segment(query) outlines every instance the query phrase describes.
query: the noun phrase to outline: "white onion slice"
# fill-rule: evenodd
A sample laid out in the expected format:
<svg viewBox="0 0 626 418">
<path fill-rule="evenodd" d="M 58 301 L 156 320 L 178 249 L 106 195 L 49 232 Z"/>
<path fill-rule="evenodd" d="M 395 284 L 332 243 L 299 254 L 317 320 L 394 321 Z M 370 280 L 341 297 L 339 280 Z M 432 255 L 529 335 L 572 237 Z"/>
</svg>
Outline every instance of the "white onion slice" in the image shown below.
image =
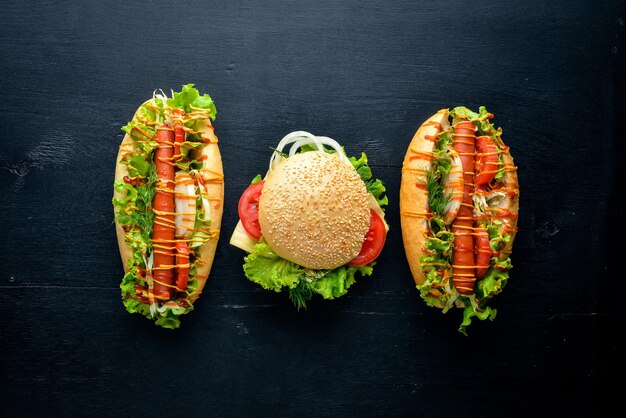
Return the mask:
<svg viewBox="0 0 626 418">
<path fill-rule="evenodd" d="M 320 151 L 324 151 L 324 146 L 327 146 L 335 150 L 340 159 L 349 164 L 349 161 L 343 149 L 339 143 L 331 138 L 327 137 L 319 137 L 305 131 L 296 131 L 287 135 L 281 139 L 270 159 L 269 169 L 268 174 L 281 161 L 282 153 L 286 153 L 284 150 L 286 146 L 291 145 L 288 154 L 291 157 L 297 153 L 299 149 L 306 145 L 313 144 Z"/>
</svg>

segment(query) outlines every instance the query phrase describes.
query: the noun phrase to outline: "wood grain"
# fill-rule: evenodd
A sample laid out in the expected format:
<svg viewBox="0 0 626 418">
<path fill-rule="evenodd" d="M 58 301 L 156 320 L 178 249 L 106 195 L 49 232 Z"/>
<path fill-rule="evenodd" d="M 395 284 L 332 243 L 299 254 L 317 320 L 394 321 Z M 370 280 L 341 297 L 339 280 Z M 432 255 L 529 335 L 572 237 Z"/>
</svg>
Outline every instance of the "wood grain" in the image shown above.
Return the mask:
<svg viewBox="0 0 626 418">
<path fill-rule="evenodd" d="M 623 327 L 626 305 L 619 300 L 622 272 L 617 238 L 622 236 L 624 180 L 620 170 L 624 156 L 624 27 L 626 8 L 623 2 L 557 1 L 359 1 L 329 2 L 153 1 L 149 3 L 108 1 L 4 2 L 0 30 L 0 192 L 2 207 L 0 214 L 0 400 L 3 416 L 111 415 L 149 416 L 183 413 L 193 416 L 451 416 L 594 416 L 601 406 L 615 402 L 607 377 L 618 374 L 625 345 L 613 338 Z M 110 199 L 120 130 L 142 100 L 156 88 L 175 89 L 187 81 L 210 93 L 217 105 L 216 130 L 219 134 L 226 184 L 222 233 L 211 275 L 195 311 L 184 318 L 180 331 L 168 332 L 124 311 L 118 287 L 121 277 Z M 469 339 L 456 332 L 460 317 L 426 308 L 414 286 L 402 246 L 398 206 L 401 164 L 406 147 L 420 123 L 439 109 L 462 104 L 474 108 L 484 104 L 494 115 L 518 164 L 521 193 L 519 226 L 509 284 L 495 303 L 499 314 L 493 323 L 471 325 Z M 359 280 L 346 297 L 331 302 L 313 301 L 307 312 L 295 312 L 286 296 L 261 291 L 242 276 L 242 251 L 229 247 L 226 238 L 237 222 L 236 202 L 253 176 L 266 170 L 271 147 L 292 130 L 305 130 L 339 140 L 353 156 L 367 151 L 374 173 L 388 185 L 390 234 L 374 276 Z M 148 391 L 164 402 L 149 402 Z"/>
</svg>

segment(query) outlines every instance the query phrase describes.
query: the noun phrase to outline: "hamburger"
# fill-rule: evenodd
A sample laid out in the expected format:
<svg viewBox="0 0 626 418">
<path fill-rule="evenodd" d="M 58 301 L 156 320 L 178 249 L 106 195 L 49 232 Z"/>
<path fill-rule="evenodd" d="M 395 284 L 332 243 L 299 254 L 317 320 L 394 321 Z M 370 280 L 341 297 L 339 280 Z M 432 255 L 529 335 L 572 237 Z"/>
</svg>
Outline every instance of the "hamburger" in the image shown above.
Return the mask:
<svg viewBox="0 0 626 418">
<path fill-rule="evenodd" d="M 356 279 L 356 274 L 371 275 L 377 258 L 383 249 L 388 229 L 383 208 L 388 204 L 384 185 L 379 179 L 374 179 L 365 152 L 359 158 L 347 157 L 343 148 L 334 140 L 300 131 L 289 134 L 281 140 L 272 155 L 268 172 L 263 179 L 259 174 L 243 193 L 238 204 L 239 221 L 230 241 L 232 245 L 247 251 L 243 268 L 246 277 L 266 289 L 278 292 L 286 290 L 297 309 L 304 308 L 315 293 L 326 299 L 333 299 L 344 295 Z M 288 153 L 283 151 L 287 146 L 291 146 Z"/>
</svg>

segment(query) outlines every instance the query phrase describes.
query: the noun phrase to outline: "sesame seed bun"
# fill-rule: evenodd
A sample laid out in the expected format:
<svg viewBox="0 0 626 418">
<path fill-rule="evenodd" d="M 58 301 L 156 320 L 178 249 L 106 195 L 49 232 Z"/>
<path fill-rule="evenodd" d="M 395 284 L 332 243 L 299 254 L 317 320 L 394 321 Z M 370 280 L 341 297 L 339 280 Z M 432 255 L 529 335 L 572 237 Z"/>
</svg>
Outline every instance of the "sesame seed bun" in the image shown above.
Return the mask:
<svg viewBox="0 0 626 418">
<path fill-rule="evenodd" d="M 280 256 L 306 268 L 317 269 L 332 269 L 345 264 L 356 257 L 360 251 L 370 224 L 370 212 L 368 202 L 368 193 L 363 182 L 358 174 L 350 164 L 342 160 L 335 154 L 330 154 L 318 151 L 311 151 L 295 155 L 283 161 L 267 175 L 259 203 L 259 219 L 262 235 L 274 251 Z"/>
</svg>

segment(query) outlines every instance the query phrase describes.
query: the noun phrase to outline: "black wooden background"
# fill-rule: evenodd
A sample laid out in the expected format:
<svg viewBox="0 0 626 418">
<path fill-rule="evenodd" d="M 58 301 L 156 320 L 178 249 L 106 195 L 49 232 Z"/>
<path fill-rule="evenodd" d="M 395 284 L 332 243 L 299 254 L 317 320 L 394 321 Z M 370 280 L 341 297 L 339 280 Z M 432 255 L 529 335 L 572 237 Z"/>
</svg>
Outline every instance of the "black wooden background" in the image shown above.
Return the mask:
<svg viewBox="0 0 626 418">
<path fill-rule="evenodd" d="M 623 171 L 625 115 L 624 62 L 626 6 L 620 1 L 317 1 L 313 2 L 169 1 L 104 1 L 3 1 L 0 8 L 0 380 L 0 416 L 162 416 L 174 414 L 196 416 L 595 416 L 614 399 L 606 379 L 619 369 L 625 318 L 620 247 L 614 245 L 624 231 L 619 198 L 625 193 Z M 215 124 L 224 160 L 226 195 L 224 221 L 212 275 L 199 302 L 177 331 L 164 330 L 124 311 L 118 286 L 123 273 L 115 238 L 111 200 L 115 158 L 122 135 L 120 128 L 155 88 L 176 89 L 190 81 L 213 96 L 219 112 Z M 461 312 L 442 313 L 424 306 L 413 284 L 402 247 L 398 203 L 401 161 L 418 125 L 438 109 L 463 104 L 473 108 L 484 104 L 493 112 L 519 167 L 521 210 L 510 283 L 495 302 L 499 314 L 494 322 L 472 324 L 468 339 L 457 332 Z M 286 295 L 262 291 L 246 280 L 241 269 L 243 253 L 227 244 L 237 220 L 236 201 L 252 177 L 266 169 L 272 145 L 292 130 L 304 130 L 338 139 L 352 156 L 367 151 L 374 173 L 388 185 L 390 234 L 373 276 L 359 280 L 346 297 L 331 302 L 314 300 L 307 311 L 296 313 Z"/>
</svg>

